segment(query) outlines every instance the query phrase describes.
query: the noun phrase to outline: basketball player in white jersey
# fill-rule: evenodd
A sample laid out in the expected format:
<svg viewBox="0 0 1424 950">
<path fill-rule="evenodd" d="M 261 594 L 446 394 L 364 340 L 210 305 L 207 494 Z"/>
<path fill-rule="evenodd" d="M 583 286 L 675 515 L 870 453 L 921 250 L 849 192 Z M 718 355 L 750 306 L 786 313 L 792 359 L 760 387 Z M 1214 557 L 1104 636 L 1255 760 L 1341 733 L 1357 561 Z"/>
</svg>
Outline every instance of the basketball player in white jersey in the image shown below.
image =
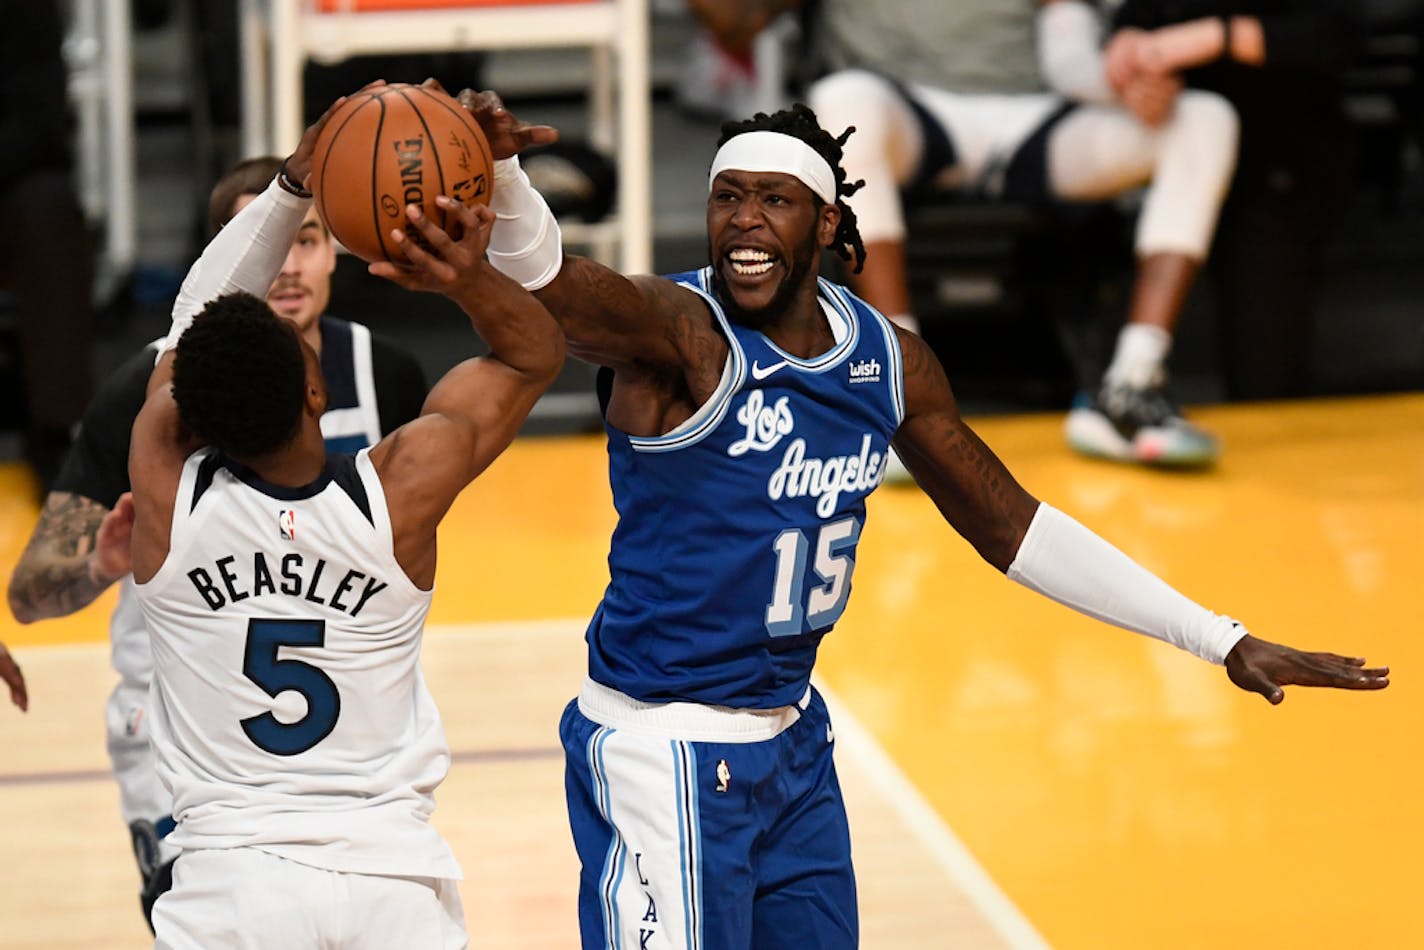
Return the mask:
<svg viewBox="0 0 1424 950">
<path fill-rule="evenodd" d="M 544 307 L 483 260 L 494 213 L 441 200 L 461 224 L 458 242 L 409 209 L 437 258 L 408 246 L 407 286 L 444 293 L 464 309 L 491 352 L 456 366 L 433 388 L 420 417 L 355 455 L 329 454 L 320 429 L 328 394 L 316 352 L 262 300 L 307 210 L 311 196 L 297 184 L 308 175 L 318 122 L 269 188 L 216 236 L 188 275 L 132 436 L 133 575 L 153 644 L 152 737 L 160 775 L 174 797 L 176 861 L 173 888 L 153 908 L 158 948 L 463 947 L 467 943 L 455 884 L 461 870 L 428 819 L 450 759 L 439 717 L 419 671 L 419 645 L 436 569 L 436 528 L 458 493 L 504 449 L 563 363 L 562 336 Z"/>
<path fill-rule="evenodd" d="M 28 543 L 12 574 L 8 593 L 12 614 L 24 624 L 80 611 L 117 581 L 119 598 L 109 621 L 111 664 L 119 678 L 105 707 L 108 752 L 119 791 L 120 811 L 131 840 L 140 875 L 140 907 L 149 922 L 153 903 L 171 884 L 171 864 L 179 852 L 166 841 L 173 826 L 171 798 L 158 778 L 148 733 L 147 701 L 153 666 L 148 634 L 133 591 L 128 549 L 132 519 L 128 459 L 133 422 L 143 404 L 155 357 L 157 339 L 129 357 L 104 381 L 84 413 L 82 425 L 49 492 Z M 266 296 L 276 313 L 290 322 L 320 355 L 329 398 L 321 426 L 330 451 L 355 452 L 417 416 L 429 387 L 415 357 L 361 325 L 328 314 L 336 256 L 335 241 L 313 208 L 306 216 Z M 210 234 L 217 234 L 244 207 L 265 190 L 279 171 L 281 158 L 265 156 L 240 161 L 215 183 L 209 199 Z M 6 674 L 5 657 L 0 656 L 0 678 Z"/>
</svg>

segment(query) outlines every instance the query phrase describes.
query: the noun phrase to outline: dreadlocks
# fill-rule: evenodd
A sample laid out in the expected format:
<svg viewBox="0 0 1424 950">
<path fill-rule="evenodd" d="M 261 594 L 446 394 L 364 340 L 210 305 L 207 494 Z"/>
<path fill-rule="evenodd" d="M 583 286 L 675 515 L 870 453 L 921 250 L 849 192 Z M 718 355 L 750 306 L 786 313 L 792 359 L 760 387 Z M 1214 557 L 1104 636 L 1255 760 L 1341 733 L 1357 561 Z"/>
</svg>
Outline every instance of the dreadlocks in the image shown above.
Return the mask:
<svg viewBox="0 0 1424 950">
<path fill-rule="evenodd" d="M 789 135 L 804 142 L 826 160 L 835 174 L 836 184 L 836 204 L 842 214 L 831 246 L 842 260 L 855 262 L 854 273 L 860 273 L 865 257 L 865 246 L 858 231 L 855 213 L 843 200 L 863 187 L 864 181 L 847 182 L 845 170 L 840 165 L 843 145 L 855 130 L 853 126 L 849 127 L 838 137 L 833 136 L 819 125 L 814 112 L 802 103 L 794 103 L 790 109 L 781 110 L 771 114 L 759 113 L 749 120 L 727 122 L 722 125 L 718 148 L 737 135 L 748 132 L 767 131 Z"/>
</svg>

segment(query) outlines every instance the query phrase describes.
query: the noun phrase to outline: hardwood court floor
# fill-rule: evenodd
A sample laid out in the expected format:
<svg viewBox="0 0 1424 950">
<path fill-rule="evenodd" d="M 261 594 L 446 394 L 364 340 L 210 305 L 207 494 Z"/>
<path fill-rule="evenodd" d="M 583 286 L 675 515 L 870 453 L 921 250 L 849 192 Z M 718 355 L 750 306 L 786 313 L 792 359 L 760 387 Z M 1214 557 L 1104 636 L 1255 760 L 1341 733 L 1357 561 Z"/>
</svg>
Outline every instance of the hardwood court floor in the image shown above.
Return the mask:
<svg viewBox="0 0 1424 950">
<path fill-rule="evenodd" d="M 1031 491 L 1084 521 L 1202 603 L 1240 618 L 1261 637 L 1364 655 L 1393 666 L 1395 683 L 1384 694 L 1291 693 L 1280 708 L 1232 688 L 1223 672 L 1160 644 L 1089 621 L 1005 581 L 950 532 L 915 488 L 885 488 L 872 499 L 848 612 L 821 651 L 821 681 L 837 702 L 838 761 L 853 816 L 865 947 L 1424 947 L 1424 920 L 1412 911 L 1424 834 L 1424 768 L 1414 750 L 1424 726 L 1418 581 L 1424 574 L 1424 395 L 1201 409 L 1227 443 L 1223 465 L 1208 475 L 1171 475 L 1079 460 L 1062 448 L 1056 415 L 976 419 L 976 427 Z M 475 947 L 572 947 L 574 860 L 563 821 L 556 717 L 580 678 L 580 627 L 602 589 L 611 511 L 599 438 L 521 440 L 461 499 L 441 535 L 441 566 L 424 665 L 445 717 L 456 759 L 435 814 L 467 870 L 463 892 Z M 4 616 L 0 630 L 31 678 L 32 712 L 0 711 L 0 813 L 8 818 L 0 849 L 0 947 L 143 947 L 133 871 L 103 753 L 101 704 L 111 683 L 102 642 L 109 597 L 76 617 L 22 629 Z M 34 519 L 22 472 L 0 468 L 0 570 L 7 575 Z"/>
</svg>

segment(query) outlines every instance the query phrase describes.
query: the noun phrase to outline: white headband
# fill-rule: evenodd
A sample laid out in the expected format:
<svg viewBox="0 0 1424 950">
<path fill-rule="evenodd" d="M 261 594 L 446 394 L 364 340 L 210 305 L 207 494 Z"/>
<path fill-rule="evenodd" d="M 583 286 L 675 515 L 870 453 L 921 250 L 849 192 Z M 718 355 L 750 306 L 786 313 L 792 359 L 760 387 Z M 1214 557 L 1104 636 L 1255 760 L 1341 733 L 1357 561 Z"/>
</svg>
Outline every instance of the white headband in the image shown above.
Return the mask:
<svg viewBox="0 0 1424 950">
<path fill-rule="evenodd" d="M 801 139 L 783 133 L 768 131 L 751 131 L 734 136 L 721 147 L 714 158 L 709 175 L 709 189 L 718 174 L 727 169 L 754 172 L 773 172 L 791 175 L 799 180 L 830 205 L 836 202 L 836 181 L 830 165 L 823 157 Z"/>
</svg>

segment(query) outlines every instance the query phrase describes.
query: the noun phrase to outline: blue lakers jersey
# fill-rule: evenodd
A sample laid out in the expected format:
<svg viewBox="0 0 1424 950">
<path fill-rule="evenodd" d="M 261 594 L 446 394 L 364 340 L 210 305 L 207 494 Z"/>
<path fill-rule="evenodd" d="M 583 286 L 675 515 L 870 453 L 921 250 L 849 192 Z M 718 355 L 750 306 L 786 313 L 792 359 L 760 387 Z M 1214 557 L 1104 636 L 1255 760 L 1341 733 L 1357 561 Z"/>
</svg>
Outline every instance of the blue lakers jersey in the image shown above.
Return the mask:
<svg viewBox="0 0 1424 950">
<path fill-rule="evenodd" d="M 850 592 L 857 544 L 865 519 L 865 498 L 883 479 L 889 442 L 904 416 L 901 356 L 891 323 L 840 285 L 820 280 L 820 303 L 837 343 L 822 355 L 802 360 L 778 348 L 761 332 L 730 323 L 711 291 L 711 271 L 706 268 L 671 277 L 704 297 L 728 340 L 730 350 L 717 392 L 687 421 L 662 437 L 632 437 L 606 424 L 614 504 L 619 514 L 609 556 L 611 581 L 588 629 L 592 679 L 644 702 L 684 701 L 753 708 L 789 705 L 804 697 L 820 640 L 840 617 Z"/>
</svg>

